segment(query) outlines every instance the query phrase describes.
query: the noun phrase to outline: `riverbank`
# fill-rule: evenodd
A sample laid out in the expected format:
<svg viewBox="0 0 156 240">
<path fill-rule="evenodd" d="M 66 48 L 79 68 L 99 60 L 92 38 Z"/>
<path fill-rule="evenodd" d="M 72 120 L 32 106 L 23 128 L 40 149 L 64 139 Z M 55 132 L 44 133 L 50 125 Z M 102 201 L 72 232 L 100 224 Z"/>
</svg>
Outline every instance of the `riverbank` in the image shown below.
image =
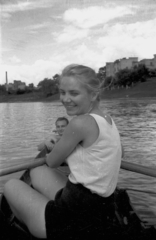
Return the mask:
<svg viewBox="0 0 156 240">
<path fill-rule="evenodd" d="M 138 83 L 134 86 L 129 88 L 124 88 L 108 90 L 105 90 L 102 95 L 102 99 L 108 99 L 125 98 L 131 98 L 129 99 L 136 98 L 134 99 L 141 98 L 149 98 L 156 97 L 156 78 L 154 78 L 142 83 Z"/>
<path fill-rule="evenodd" d="M 124 88 L 108 90 L 106 88 L 101 95 L 101 98 L 104 99 L 112 99 L 127 98 L 125 99 L 131 98 L 129 99 L 136 98 L 134 99 L 141 98 L 149 98 L 156 97 L 156 78 L 153 78 L 143 83 L 139 83 L 134 86 L 130 88 Z M 59 94 L 58 94 L 48 97 L 43 96 L 41 93 L 37 92 L 32 92 L 34 93 L 29 93 L 17 95 L 9 94 L 11 95 L 1 95 L 0 98 L 0 103 L 7 102 L 9 103 L 14 102 L 41 102 L 58 101 L 59 99 Z"/>
</svg>

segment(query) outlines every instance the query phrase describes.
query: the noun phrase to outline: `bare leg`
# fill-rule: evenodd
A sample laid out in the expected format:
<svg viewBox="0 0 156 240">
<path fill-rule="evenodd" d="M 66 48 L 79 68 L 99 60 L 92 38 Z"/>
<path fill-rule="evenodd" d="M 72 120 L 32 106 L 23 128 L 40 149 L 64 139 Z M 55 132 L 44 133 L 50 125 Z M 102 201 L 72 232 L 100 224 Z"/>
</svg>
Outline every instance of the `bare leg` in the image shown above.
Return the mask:
<svg viewBox="0 0 156 240">
<path fill-rule="evenodd" d="M 25 223 L 31 233 L 36 237 L 42 238 L 46 238 L 45 216 L 45 209 L 46 205 L 49 200 L 45 197 L 33 189 L 23 182 L 19 180 L 15 179 L 8 181 L 5 185 L 4 190 L 4 194 L 13 212 L 17 218 L 21 221 Z"/>
<path fill-rule="evenodd" d="M 59 190 L 64 187 L 65 187 L 67 181 L 67 177 L 63 174 L 58 171 L 57 169 L 53 169 L 45 165 L 43 165 L 43 166 L 35 168 L 30 171 L 30 174 L 32 185 L 36 190 L 48 198 L 48 199 L 52 200 L 54 199 L 57 192 Z"/>
</svg>

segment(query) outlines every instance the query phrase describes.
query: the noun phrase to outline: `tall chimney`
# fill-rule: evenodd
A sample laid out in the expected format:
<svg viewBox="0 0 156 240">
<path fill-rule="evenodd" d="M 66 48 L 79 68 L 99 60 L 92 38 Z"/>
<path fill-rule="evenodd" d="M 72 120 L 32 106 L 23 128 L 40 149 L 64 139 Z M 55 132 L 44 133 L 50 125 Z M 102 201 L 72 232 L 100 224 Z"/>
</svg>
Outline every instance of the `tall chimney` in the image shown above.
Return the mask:
<svg viewBox="0 0 156 240">
<path fill-rule="evenodd" d="M 7 71 L 6 74 L 6 90 L 8 93 L 8 82 Z"/>
</svg>

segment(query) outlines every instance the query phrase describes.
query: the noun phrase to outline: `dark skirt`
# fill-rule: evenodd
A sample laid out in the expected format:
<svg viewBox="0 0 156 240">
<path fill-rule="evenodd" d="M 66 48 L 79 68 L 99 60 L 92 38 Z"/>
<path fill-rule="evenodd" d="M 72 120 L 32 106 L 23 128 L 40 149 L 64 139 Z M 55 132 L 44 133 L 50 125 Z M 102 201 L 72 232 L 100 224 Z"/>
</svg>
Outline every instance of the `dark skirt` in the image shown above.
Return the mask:
<svg viewBox="0 0 156 240">
<path fill-rule="evenodd" d="M 74 184 L 68 181 L 65 187 L 57 193 L 54 201 L 52 200 L 48 202 L 46 208 L 45 213 L 46 227 L 47 235 L 47 239 L 63 239 L 61 240 L 70 239 L 89 239 L 94 236 L 97 240 L 103 238 L 97 236 L 106 236 L 105 226 L 110 224 L 109 223 L 113 216 L 115 211 L 114 206 L 114 193 L 109 197 L 105 198 L 93 193 L 82 185 L 80 184 Z"/>
</svg>

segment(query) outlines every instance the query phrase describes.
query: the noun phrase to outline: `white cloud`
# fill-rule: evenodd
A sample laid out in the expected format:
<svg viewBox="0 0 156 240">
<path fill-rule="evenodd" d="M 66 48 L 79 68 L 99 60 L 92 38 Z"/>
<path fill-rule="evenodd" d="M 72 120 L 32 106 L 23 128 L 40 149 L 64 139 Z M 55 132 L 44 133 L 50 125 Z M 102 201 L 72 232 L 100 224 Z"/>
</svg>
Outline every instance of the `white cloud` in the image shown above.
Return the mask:
<svg viewBox="0 0 156 240">
<path fill-rule="evenodd" d="M 1 69 L 1 74 L 0 84 L 4 84 L 5 78 L 5 71 L 8 71 L 8 78 L 10 82 L 16 79 L 27 82 L 27 84 L 32 82 L 36 85 L 42 80 L 47 77 L 51 77 L 55 74 L 60 72 L 66 65 L 73 63 L 78 63 L 88 65 L 96 70 L 105 65 L 106 61 L 113 61 L 119 58 L 135 56 L 141 58 L 152 58 L 154 53 L 156 53 L 156 19 L 145 22 L 140 22 L 128 24 L 115 23 L 118 17 L 120 18 L 129 14 L 133 14 L 135 10 L 129 6 L 125 7 L 119 6 L 115 7 L 109 6 L 107 8 L 101 7 L 91 7 L 83 9 L 73 9 L 67 10 L 63 16 L 64 24 L 64 30 L 60 31 L 61 26 L 57 25 L 58 27 L 57 32 L 53 33 L 56 41 L 53 43 L 49 37 L 49 41 L 50 41 L 46 58 L 51 57 L 49 61 L 42 60 L 42 54 L 39 60 L 30 65 L 20 64 L 20 66 L 15 64 L 14 66 L 8 65 L 3 65 Z M 32 26 L 30 25 L 29 30 L 36 30 L 43 27 L 44 23 Z M 20 61 L 15 55 L 11 58 L 16 62 Z M 44 50 L 44 45 L 42 47 L 41 55 Z M 74 44 L 71 44 L 73 40 Z M 100 30 L 98 25 L 100 25 Z"/>
<path fill-rule="evenodd" d="M 60 33 L 53 33 L 53 34 L 55 38 L 58 43 L 62 43 L 64 42 L 68 43 L 74 40 L 77 40 L 82 39 L 87 37 L 88 33 L 88 29 L 84 30 L 86 29 L 79 29 L 75 27 L 71 26 L 66 26 L 68 27 L 65 27 L 63 31 Z"/>
<path fill-rule="evenodd" d="M 14 65 L 15 66 L 7 65 L 3 65 L 1 69 L 0 78 L 0 84 L 4 84 L 5 80 L 5 71 L 9 72 L 8 73 L 8 80 L 9 82 L 13 82 L 13 80 L 20 80 L 26 82 L 26 84 L 33 83 L 36 85 L 42 80 L 47 77 L 50 78 L 56 74 L 61 72 L 63 68 L 69 64 L 74 63 L 85 64 L 96 69 L 98 68 L 99 60 L 103 61 L 102 60 L 102 55 L 100 58 L 98 53 L 88 49 L 87 45 L 81 44 L 83 45 L 80 45 L 74 49 L 70 48 L 68 48 L 63 52 L 53 55 L 49 61 L 42 60 L 38 60 L 32 65 L 22 65 L 18 66 Z"/>
<path fill-rule="evenodd" d="M 103 24 L 118 17 L 122 17 L 129 14 L 134 14 L 133 10 L 128 6 L 121 6 L 107 7 L 93 6 L 91 7 L 86 8 L 82 9 L 70 9 L 65 12 L 63 17 L 64 21 L 71 24 L 81 28 L 89 28 L 97 26 L 95 25 Z"/>
<path fill-rule="evenodd" d="M 13 64 L 20 63 L 22 61 L 16 56 L 12 56 L 14 57 L 9 58 L 9 61 Z"/>
<path fill-rule="evenodd" d="M 46 29 L 49 25 L 49 22 L 44 22 L 40 24 L 35 24 L 28 26 L 25 27 L 25 30 L 28 31 L 30 32 L 28 33 L 35 34 L 40 30 L 44 30 L 45 32 L 45 27 Z"/>
<path fill-rule="evenodd" d="M 25 11 L 41 8 L 47 8 L 52 6 L 53 4 L 53 2 L 49 0 L 37 0 L 37 2 L 32 0 L 28 1 L 26 0 L 21 2 L 20 0 L 18 2 L 13 4 L 11 3 L 12 4 L 7 4 L 7 3 L 2 5 L 1 10 L 2 17 L 5 19 L 6 18 L 12 17 L 11 16 L 11 14 L 16 12 Z"/>
<path fill-rule="evenodd" d="M 5 73 L 7 70 L 8 74 L 8 80 L 9 82 L 13 82 L 15 80 L 20 80 L 26 83 L 26 84 L 33 83 L 35 84 L 33 85 L 38 85 L 39 81 L 41 81 L 45 78 L 47 77 L 50 78 L 56 74 L 57 73 L 61 71 L 61 66 L 57 60 L 55 63 L 54 58 L 53 60 L 47 61 L 41 60 L 37 60 L 33 65 L 29 65 L 23 64 L 16 66 L 15 64 L 14 66 L 8 65 L 1 65 L 0 74 L 0 84 L 4 84 L 5 82 Z"/>
<path fill-rule="evenodd" d="M 107 28 L 105 25 L 105 36 L 100 37 L 97 41 L 98 47 L 102 49 L 105 53 L 107 57 L 107 61 L 114 59 L 123 57 L 136 56 L 140 58 L 151 58 L 151 57 L 155 52 L 156 54 L 156 44 L 155 46 L 156 38 L 156 29 L 155 27 L 156 23 L 156 19 L 145 22 L 139 22 L 131 24 L 119 24 L 119 23 L 111 27 L 107 25 Z"/>
<path fill-rule="evenodd" d="M 131 8 L 130 6 L 124 7 L 126 6 L 119 6 L 113 5 L 108 7 L 104 7 L 94 6 L 82 9 L 75 9 L 77 8 L 66 10 L 63 16 L 63 20 L 65 25 L 63 30 L 61 32 L 53 33 L 52 34 L 55 38 L 55 40 L 59 43 L 67 42 L 66 43 L 81 39 L 86 39 L 89 35 L 90 34 L 89 29 L 93 27 L 95 28 L 97 25 L 102 24 L 102 25 L 118 17 L 121 17 L 129 14 L 133 14 L 134 13 Z"/>
<path fill-rule="evenodd" d="M 103 57 L 101 53 L 101 51 L 95 51 L 90 47 L 89 47 L 83 43 L 82 43 L 74 49 L 70 49 L 68 53 L 68 55 L 69 55 L 67 59 L 71 61 L 67 64 L 75 63 L 87 65 L 91 67 L 96 70 L 98 70 L 99 67 L 101 67 L 101 65 L 98 65 L 102 63 L 103 65 Z"/>
</svg>

